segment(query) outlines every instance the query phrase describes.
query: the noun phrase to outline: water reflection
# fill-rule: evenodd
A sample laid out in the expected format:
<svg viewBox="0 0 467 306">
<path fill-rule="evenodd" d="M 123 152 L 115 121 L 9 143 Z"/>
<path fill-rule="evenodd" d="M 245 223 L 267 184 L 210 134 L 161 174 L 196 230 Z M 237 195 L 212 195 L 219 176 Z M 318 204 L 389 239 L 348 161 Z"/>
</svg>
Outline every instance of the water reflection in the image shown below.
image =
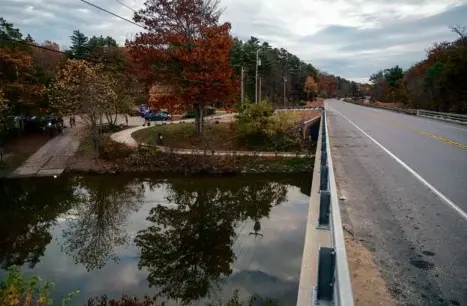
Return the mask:
<svg viewBox="0 0 467 306">
<path fill-rule="evenodd" d="M 144 267 L 149 271 L 148 280 L 150 284 L 159 288 L 160 294 L 179 301 L 185 304 L 207 296 L 212 286 L 217 284 L 224 277 L 229 276 L 232 272 L 231 265 L 235 259 L 232 247 L 236 237 L 234 226 L 247 218 L 255 219 L 255 234 L 259 235 L 260 225 L 259 220 L 269 215 L 270 210 L 273 205 L 278 205 L 285 201 L 287 194 L 287 190 L 284 185 L 268 182 L 260 182 L 230 181 L 226 184 L 211 180 L 198 181 L 190 180 L 173 180 L 168 185 L 168 191 L 167 200 L 172 203 L 177 203 L 176 207 L 160 205 L 152 209 L 148 218 L 152 225 L 146 229 L 139 232 L 135 240 L 141 251 L 139 266 Z"/>
<path fill-rule="evenodd" d="M 55 224 L 58 216 L 68 210 L 80 200 L 74 195 L 74 189 L 68 180 L 59 182 L 51 179 L 31 179 L 27 180 L 10 182 L 0 180 L 0 231 L 1 235 L 0 242 L 0 262 L 2 267 L 6 268 L 12 265 L 20 265 L 27 264 L 31 269 L 35 266 L 43 255 L 47 245 L 51 242 L 52 238 L 50 231 L 51 226 Z M 47 190 L 53 190 L 53 192 L 47 192 Z"/>
<path fill-rule="evenodd" d="M 138 210 L 143 203 L 144 189 L 141 183 L 133 184 L 126 180 L 111 180 L 103 176 L 95 176 L 91 177 L 77 177 L 74 183 L 75 195 L 81 200 L 66 216 L 66 226 L 63 232 L 63 242 L 62 247 L 65 252 L 73 257 L 77 263 L 82 264 L 89 270 L 102 268 L 109 259 L 117 261 L 118 257 L 114 252 L 115 248 L 129 242 L 129 237 L 125 229 L 127 216 L 133 212 Z"/>
<path fill-rule="evenodd" d="M 208 300 L 228 299 L 234 289 L 239 289 L 242 300 L 255 294 L 280 300 L 281 304 L 294 304 L 296 295 L 306 221 L 307 197 L 299 191 L 310 182 L 300 177 L 265 177 L 251 176 L 228 178 L 140 178 L 121 176 L 63 176 L 58 179 L 12 180 L 0 183 L 0 263 L 3 268 L 13 264 L 24 265 L 23 270 L 46 278 L 56 283 L 57 299 L 69 292 L 81 289 L 79 299 L 70 305 L 81 305 L 89 298 L 106 294 L 111 297 L 119 297 L 122 293 L 131 296 L 158 295 L 169 305 L 176 304 L 203 303 Z"/>
</svg>

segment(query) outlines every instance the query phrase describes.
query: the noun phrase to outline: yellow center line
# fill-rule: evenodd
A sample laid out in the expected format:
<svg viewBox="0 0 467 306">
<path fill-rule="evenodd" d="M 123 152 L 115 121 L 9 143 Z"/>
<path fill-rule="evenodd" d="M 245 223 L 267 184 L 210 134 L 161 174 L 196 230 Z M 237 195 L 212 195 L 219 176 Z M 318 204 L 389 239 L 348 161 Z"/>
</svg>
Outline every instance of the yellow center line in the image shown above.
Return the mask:
<svg viewBox="0 0 467 306">
<path fill-rule="evenodd" d="M 460 149 L 467 150 L 467 144 L 463 144 L 437 135 L 426 132 L 410 126 L 403 124 L 399 122 L 384 118 L 375 114 L 369 113 L 365 111 L 359 111 L 366 115 L 392 124 L 393 125 L 406 129 L 431 138 L 437 140 L 441 142 L 455 147 Z"/>
</svg>

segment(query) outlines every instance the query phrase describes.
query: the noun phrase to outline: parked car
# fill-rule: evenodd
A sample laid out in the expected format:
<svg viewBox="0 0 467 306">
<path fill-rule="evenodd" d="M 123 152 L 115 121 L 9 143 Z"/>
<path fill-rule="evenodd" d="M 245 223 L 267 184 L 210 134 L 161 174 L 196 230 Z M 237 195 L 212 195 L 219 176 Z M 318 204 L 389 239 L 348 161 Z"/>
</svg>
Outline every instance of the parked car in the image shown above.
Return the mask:
<svg viewBox="0 0 467 306">
<path fill-rule="evenodd" d="M 167 120 L 172 120 L 172 117 L 169 112 L 165 111 L 160 111 L 160 114 L 167 117 L 166 121 Z"/>
<path fill-rule="evenodd" d="M 171 119 L 171 118 L 170 114 L 164 112 L 160 112 L 158 113 L 148 113 L 144 115 L 144 117 L 146 120 L 153 121 L 166 121 Z"/>
</svg>

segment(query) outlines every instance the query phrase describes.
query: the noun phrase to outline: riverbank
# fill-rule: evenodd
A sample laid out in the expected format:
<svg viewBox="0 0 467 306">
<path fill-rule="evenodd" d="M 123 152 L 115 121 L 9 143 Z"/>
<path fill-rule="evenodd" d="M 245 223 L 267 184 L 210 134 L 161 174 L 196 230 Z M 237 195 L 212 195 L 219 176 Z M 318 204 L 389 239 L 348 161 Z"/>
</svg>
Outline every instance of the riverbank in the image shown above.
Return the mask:
<svg viewBox="0 0 467 306">
<path fill-rule="evenodd" d="M 106 159 L 95 159 L 88 156 L 76 155 L 69 160 L 66 170 L 67 172 L 88 173 L 144 173 L 148 172 L 161 173 L 194 174 L 219 174 L 252 173 L 307 173 L 312 172 L 313 168 L 314 157 L 310 155 L 306 157 L 270 157 L 248 156 L 221 156 L 199 155 L 184 155 L 164 153 L 154 149 L 140 149 L 114 148 L 111 153 L 108 151 Z M 120 144 L 114 144 L 115 148 Z"/>
</svg>

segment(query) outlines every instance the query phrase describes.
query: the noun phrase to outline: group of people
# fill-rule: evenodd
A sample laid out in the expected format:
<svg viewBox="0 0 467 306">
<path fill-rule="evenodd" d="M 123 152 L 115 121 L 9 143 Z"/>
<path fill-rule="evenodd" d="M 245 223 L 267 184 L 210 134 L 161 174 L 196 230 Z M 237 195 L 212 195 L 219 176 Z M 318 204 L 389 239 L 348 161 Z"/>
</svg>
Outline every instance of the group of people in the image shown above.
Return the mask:
<svg viewBox="0 0 467 306">
<path fill-rule="evenodd" d="M 70 116 L 69 121 L 70 128 L 73 128 L 71 127 L 76 126 L 76 118 L 74 116 Z"/>
<path fill-rule="evenodd" d="M 62 132 L 64 125 L 63 118 L 61 117 L 57 118 L 53 117 L 47 122 L 47 124 L 45 128 L 47 135 L 51 136 L 49 137 L 54 137 L 62 133 Z"/>
</svg>

